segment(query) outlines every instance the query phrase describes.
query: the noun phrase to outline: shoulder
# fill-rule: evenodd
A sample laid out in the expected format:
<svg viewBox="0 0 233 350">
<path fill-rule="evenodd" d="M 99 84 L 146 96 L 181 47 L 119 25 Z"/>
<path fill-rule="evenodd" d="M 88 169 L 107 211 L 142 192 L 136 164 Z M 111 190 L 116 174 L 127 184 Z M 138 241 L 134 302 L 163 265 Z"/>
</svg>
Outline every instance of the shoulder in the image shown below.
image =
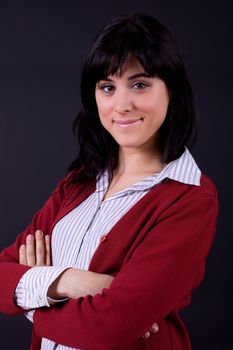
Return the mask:
<svg viewBox="0 0 233 350">
<path fill-rule="evenodd" d="M 202 196 L 208 195 L 213 197 L 217 197 L 217 190 L 216 186 L 212 180 L 206 175 L 203 173 L 201 173 L 200 180 L 200 185 L 187 184 L 182 182 L 170 179 L 166 179 L 168 180 L 163 183 L 163 186 L 169 188 L 169 193 L 177 196 L 182 197 L 182 195 L 190 195 L 190 194 L 199 196 L 204 195 Z"/>
<path fill-rule="evenodd" d="M 159 185 L 154 187 L 147 199 L 151 207 L 159 208 L 160 213 L 164 212 L 168 210 L 189 210 L 190 207 L 193 211 L 194 209 L 198 211 L 205 207 L 214 207 L 218 208 L 218 197 L 216 187 L 213 181 L 209 177 L 202 173 L 201 174 L 200 181 L 200 185 L 196 185 L 188 184 L 171 179 L 166 179 Z"/>
<path fill-rule="evenodd" d="M 209 225 L 215 225 L 218 216 L 219 206 L 217 192 L 215 185 L 212 180 L 204 174 L 201 174 L 200 182 L 200 186 L 186 184 L 178 181 L 172 180 L 165 181 L 158 189 L 158 195 L 154 195 L 151 201 L 156 209 L 154 213 L 157 213 L 157 222 L 161 222 L 170 218 L 174 218 L 171 220 L 177 220 L 177 222 L 184 223 L 185 221 L 195 223 L 197 228 L 205 222 Z"/>
<path fill-rule="evenodd" d="M 217 190 L 216 186 L 212 180 L 206 175 L 202 173 L 201 175 L 200 184 L 200 191 L 214 197 L 217 197 Z"/>
</svg>

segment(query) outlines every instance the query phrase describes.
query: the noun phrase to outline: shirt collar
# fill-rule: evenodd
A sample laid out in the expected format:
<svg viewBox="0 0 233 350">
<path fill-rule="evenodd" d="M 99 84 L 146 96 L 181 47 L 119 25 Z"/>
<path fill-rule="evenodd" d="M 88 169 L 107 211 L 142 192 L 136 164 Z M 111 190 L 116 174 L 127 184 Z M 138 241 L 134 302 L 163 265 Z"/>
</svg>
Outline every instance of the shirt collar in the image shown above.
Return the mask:
<svg viewBox="0 0 233 350">
<path fill-rule="evenodd" d="M 185 148 L 185 150 L 183 154 L 177 159 L 167 164 L 158 177 L 158 180 L 161 181 L 166 178 L 169 178 L 179 182 L 191 185 L 200 186 L 201 171 L 200 170 L 197 164 L 191 154 L 187 148 Z"/>
<path fill-rule="evenodd" d="M 201 171 L 200 170 L 191 154 L 186 147 L 185 150 L 181 156 L 177 159 L 168 163 L 160 173 L 156 173 L 138 182 L 124 190 L 128 192 L 131 191 L 144 191 L 156 185 L 161 182 L 166 178 L 167 178 L 183 183 L 191 185 L 200 186 Z M 106 170 L 102 175 L 97 178 L 96 188 L 96 192 L 100 192 L 105 191 L 108 187 L 108 173 Z"/>
</svg>

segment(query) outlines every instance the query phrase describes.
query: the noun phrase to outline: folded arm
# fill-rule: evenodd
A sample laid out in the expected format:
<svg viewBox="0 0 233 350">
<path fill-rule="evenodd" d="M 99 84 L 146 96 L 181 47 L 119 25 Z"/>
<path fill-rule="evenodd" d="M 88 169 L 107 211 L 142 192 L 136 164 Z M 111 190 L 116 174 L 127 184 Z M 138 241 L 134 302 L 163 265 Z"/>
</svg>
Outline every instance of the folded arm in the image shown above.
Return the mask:
<svg viewBox="0 0 233 350">
<path fill-rule="evenodd" d="M 109 349 L 113 343 L 118 348 L 133 348 L 142 334 L 148 330 L 154 319 L 161 320 L 172 311 L 183 306 L 185 296 L 201 282 L 205 267 L 205 260 L 210 247 L 215 229 L 217 210 L 217 200 L 207 194 L 201 195 L 197 194 L 177 202 L 175 207 L 167 209 L 155 226 L 141 243 L 127 262 L 123 265 L 121 270 L 116 276 L 109 288 L 104 289 L 101 294 L 93 296 L 89 295 L 75 300 L 71 299 L 65 304 L 54 307 L 50 310 L 42 309 L 35 311 L 34 322 L 37 334 L 52 340 L 58 343 L 77 348 L 91 348 L 95 346 L 102 349 Z"/>
<path fill-rule="evenodd" d="M 21 279 L 16 289 L 16 299 L 19 306 L 27 307 L 36 308 L 43 306 L 50 306 L 60 302 L 65 301 L 69 298 L 74 299 L 88 295 L 95 295 L 102 292 L 103 289 L 109 287 L 114 278 L 109 275 L 97 273 L 71 268 L 66 269 L 60 273 L 57 269 L 52 274 L 48 267 L 51 262 L 51 253 L 49 236 L 45 235 L 41 230 L 37 230 L 35 236 L 29 235 L 26 239 L 26 244 L 21 245 L 19 249 L 19 263 L 25 265 L 34 267 L 26 273 Z M 150 337 L 151 333 L 156 333 L 159 328 L 157 323 L 153 323 L 149 330 L 141 337 L 145 339 Z M 47 280 L 47 287 L 45 291 L 40 284 L 41 279 L 43 282 Z M 46 270 L 53 281 L 49 286 L 48 283 L 49 278 L 46 279 Z M 31 313 L 28 313 L 28 317 L 32 322 L 32 317 Z M 24 296 L 23 303 L 21 300 L 23 294 Z M 52 277 L 57 273 L 57 278 Z M 46 303 L 42 301 L 46 299 Z M 25 288 L 27 291 L 25 294 Z"/>
</svg>

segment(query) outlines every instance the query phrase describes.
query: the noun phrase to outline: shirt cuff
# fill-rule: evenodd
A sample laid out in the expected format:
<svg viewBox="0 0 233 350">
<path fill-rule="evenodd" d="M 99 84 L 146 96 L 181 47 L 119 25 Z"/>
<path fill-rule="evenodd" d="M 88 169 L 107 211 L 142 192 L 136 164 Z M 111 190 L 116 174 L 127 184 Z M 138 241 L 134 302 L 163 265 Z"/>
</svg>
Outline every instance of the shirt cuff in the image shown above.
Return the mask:
<svg viewBox="0 0 233 350">
<path fill-rule="evenodd" d="M 63 301 L 68 299 L 58 299 L 60 300 L 49 299 L 47 296 L 48 290 L 50 286 L 60 274 L 70 267 L 39 266 L 35 266 L 26 272 L 21 278 L 16 288 L 15 293 L 15 303 L 20 307 L 27 309 L 32 309 L 41 307 L 46 306 L 48 307 L 54 303 Z"/>
</svg>

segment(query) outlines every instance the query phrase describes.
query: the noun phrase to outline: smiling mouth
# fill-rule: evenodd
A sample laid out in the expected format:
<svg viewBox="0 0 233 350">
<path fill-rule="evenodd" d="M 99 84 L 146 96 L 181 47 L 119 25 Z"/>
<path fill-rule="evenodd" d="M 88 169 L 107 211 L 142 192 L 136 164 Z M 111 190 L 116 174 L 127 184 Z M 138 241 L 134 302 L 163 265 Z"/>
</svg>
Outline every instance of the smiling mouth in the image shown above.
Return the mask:
<svg viewBox="0 0 233 350">
<path fill-rule="evenodd" d="M 143 118 L 139 118 L 141 119 L 125 120 L 114 120 L 114 123 L 121 127 L 125 127 L 134 126 L 140 124 L 142 122 Z"/>
</svg>

